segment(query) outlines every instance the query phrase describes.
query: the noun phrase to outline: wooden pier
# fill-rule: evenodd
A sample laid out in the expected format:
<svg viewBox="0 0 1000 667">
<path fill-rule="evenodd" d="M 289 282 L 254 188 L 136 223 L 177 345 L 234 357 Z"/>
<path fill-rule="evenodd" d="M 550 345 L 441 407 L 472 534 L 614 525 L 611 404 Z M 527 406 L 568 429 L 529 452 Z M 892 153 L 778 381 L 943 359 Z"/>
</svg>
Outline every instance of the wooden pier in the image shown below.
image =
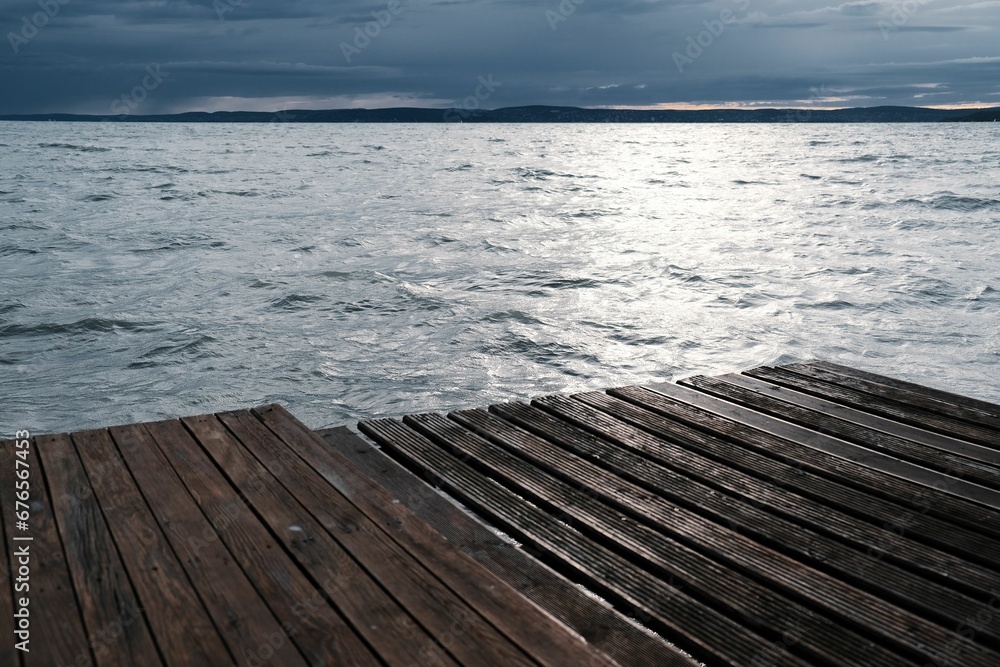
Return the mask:
<svg viewBox="0 0 1000 667">
<path fill-rule="evenodd" d="M 571 665 L 917 665 L 1000 666 L 1000 406 L 824 362 L 573 395 L 362 424 L 313 432 L 279 406 L 33 438 L 26 449 L 9 440 L 0 446 L 0 665 Z M 30 653 L 17 650 L 17 628 L 26 596 Z M 26 529 L 14 489 L 29 469 Z"/>
</svg>

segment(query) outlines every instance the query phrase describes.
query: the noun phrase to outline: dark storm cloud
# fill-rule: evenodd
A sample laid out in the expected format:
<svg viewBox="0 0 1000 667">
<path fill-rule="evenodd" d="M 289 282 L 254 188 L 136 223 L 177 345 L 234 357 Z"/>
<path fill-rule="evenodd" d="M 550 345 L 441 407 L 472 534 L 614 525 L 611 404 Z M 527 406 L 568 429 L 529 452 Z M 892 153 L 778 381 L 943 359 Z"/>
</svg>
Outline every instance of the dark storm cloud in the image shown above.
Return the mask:
<svg viewBox="0 0 1000 667">
<path fill-rule="evenodd" d="M 106 114 L 123 95 L 134 104 L 133 113 L 228 109 L 328 108 L 334 106 L 447 106 L 472 96 L 482 75 L 498 82 L 482 105 L 492 107 L 540 103 L 597 106 L 653 106 L 667 104 L 826 105 L 997 103 L 1000 1 L 950 2 L 943 0 L 857 0 L 852 2 L 759 0 L 412 0 L 338 1 L 217 0 L 114 2 L 107 0 L 0 0 L 0 113 L 75 112 Z"/>
</svg>

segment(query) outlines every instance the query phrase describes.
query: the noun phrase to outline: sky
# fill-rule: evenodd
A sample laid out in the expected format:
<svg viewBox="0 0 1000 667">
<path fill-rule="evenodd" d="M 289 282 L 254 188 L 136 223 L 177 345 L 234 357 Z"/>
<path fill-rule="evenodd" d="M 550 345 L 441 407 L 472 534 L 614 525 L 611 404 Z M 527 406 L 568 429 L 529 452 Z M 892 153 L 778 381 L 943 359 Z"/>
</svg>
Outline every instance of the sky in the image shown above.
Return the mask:
<svg viewBox="0 0 1000 667">
<path fill-rule="evenodd" d="M 1000 0 L 969 2 L 938 0 L 857 0 L 839 4 L 823 0 L 381 0 L 367 2 L 304 0 L 0 0 L 0 113 L 82 113 L 102 115 L 174 113 L 192 111 L 412 107 L 496 108 L 534 104 L 639 108 L 766 107 L 828 108 L 891 105 L 951 107 L 1000 105 Z"/>
</svg>

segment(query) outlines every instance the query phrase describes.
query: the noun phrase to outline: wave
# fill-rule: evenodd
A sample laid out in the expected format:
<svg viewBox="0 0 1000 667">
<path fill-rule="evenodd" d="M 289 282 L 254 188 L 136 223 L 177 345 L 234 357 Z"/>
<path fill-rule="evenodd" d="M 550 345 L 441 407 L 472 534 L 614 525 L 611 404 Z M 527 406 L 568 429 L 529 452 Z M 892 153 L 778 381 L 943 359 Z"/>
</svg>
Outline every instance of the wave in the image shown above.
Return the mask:
<svg viewBox="0 0 1000 667">
<path fill-rule="evenodd" d="M 897 201 L 897 205 L 916 205 L 933 209 L 966 212 L 988 210 L 1000 208 L 1000 199 L 959 195 L 949 192 L 943 192 L 932 195 L 928 198 L 909 197 Z"/>
<path fill-rule="evenodd" d="M 883 159 L 879 156 L 870 154 L 865 154 L 863 155 L 846 158 L 840 158 L 833 160 L 836 162 L 846 163 L 865 162 L 874 162 Z"/>
<path fill-rule="evenodd" d="M 222 357 L 220 353 L 203 351 L 203 348 L 217 341 L 212 336 L 202 335 L 190 341 L 167 345 L 161 345 L 139 356 L 137 361 L 128 364 L 127 369 L 139 369 L 181 364 L 187 363 L 194 359 L 213 357 Z"/>
<path fill-rule="evenodd" d="M 130 321 L 121 319 L 91 317 L 64 324 L 58 323 L 44 323 L 31 325 L 19 324 L 11 324 L 0 328 L 0 338 L 20 336 L 29 336 L 76 335 L 98 333 L 110 333 L 118 331 L 145 332 L 158 330 L 161 323 L 157 322 Z"/>
<path fill-rule="evenodd" d="M 322 301 L 324 297 L 317 295 L 298 294 L 294 293 L 282 298 L 271 302 L 270 307 L 274 309 L 289 311 L 295 311 L 307 309 L 312 304 Z"/>
<path fill-rule="evenodd" d="M 39 143 L 38 146 L 42 148 L 60 148 L 79 151 L 77 152 L 107 152 L 111 150 L 111 148 L 94 146 L 88 146 L 56 142 L 58 143 Z"/>
</svg>

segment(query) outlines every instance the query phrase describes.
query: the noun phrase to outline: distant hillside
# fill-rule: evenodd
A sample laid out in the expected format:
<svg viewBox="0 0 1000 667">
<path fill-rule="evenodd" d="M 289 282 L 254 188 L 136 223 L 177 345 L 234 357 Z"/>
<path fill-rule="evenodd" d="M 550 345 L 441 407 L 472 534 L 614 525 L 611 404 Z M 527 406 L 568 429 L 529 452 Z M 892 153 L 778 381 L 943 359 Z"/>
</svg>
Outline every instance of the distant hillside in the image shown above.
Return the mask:
<svg viewBox="0 0 1000 667">
<path fill-rule="evenodd" d="M 295 110 L 276 112 L 199 112 L 165 115 L 138 115 L 106 116 L 62 114 L 0 115 L 0 120 L 13 121 L 134 122 L 232 123 L 237 122 L 269 123 L 274 122 L 311 123 L 384 122 L 429 123 L 457 122 L 490 123 L 776 123 L 784 122 L 837 123 L 881 123 L 963 121 L 990 121 L 1000 117 L 1000 108 L 977 110 L 948 110 L 892 106 L 830 110 L 780 109 L 659 110 L 593 109 L 572 107 L 524 106 L 486 110 L 401 108 L 379 109 Z"/>
<path fill-rule="evenodd" d="M 957 121 L 964 122 L 996 122 L 1000 117 L 1000 108 L 992 108 L 976 111 L 976 112 L 964 117 L 956 119 Z"/>
</svg>

